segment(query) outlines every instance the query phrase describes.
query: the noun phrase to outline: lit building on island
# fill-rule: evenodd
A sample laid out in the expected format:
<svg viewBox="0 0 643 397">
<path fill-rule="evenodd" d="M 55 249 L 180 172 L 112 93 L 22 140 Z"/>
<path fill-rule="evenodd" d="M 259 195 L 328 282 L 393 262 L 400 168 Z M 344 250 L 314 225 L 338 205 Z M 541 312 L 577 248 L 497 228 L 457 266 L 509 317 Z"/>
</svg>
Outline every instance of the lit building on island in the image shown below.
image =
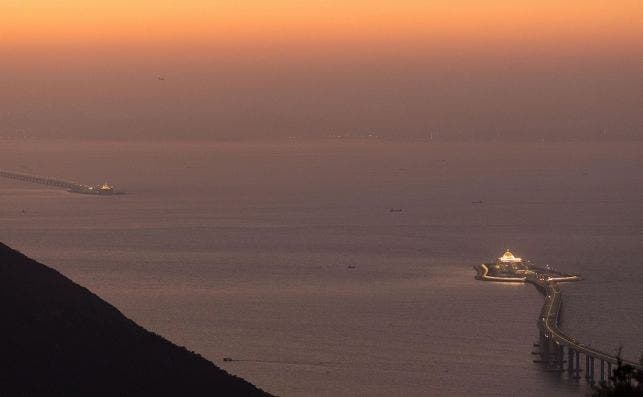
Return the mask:
<svg viewBox="0 0 643 397">
<path fill-rule="evenodd" d="M 528 265 L 524 264 L 522 258 L 514 256 L 511 252 L 507 249 L 503 255 L 497 259 L 496 263 L 496 267 L 500 270 L 509 271 L 509 270 L 513 271 L 517 273 L 522 273 L 528 270 Z"/>
<path fill-rule="evenodd" d="M 113 194 L 114 192 L 114 187 L 110 185 L 105 182 L 100 186 L 98 188 L 100 194 Z"/>
<path fill-rule="evenodd" d="M 496 259 L 495 263 L 484 263 L 477 267 L 475 267 L 478 272 L 477 279 L 489 281 L 523 282 L 537 280 L 544 282 L 575 281 L 580 280 L 580 277 L 576 275 L 563 273 L 553 269 L 547 265 L 543 268 L 536 266 L 530 261 L 515 256 L 512 252 L 507 249 L 505 253 L 500 257 Z"/>
</svg>

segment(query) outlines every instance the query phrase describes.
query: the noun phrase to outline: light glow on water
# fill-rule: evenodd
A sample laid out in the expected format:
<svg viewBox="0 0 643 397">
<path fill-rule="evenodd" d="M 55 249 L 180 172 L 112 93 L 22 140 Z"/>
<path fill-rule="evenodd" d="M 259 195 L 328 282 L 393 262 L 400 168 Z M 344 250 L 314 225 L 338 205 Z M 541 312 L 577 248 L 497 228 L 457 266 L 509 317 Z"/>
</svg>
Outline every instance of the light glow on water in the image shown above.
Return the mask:
<svg viewBox="0 0 643 397">
<path fill-rule="evenodd" d="M 186 143 L 169 146 L 162 143 L 45 142 L 34 140 L 0 145 L 0 167 L 56 175 L 75 180 L 107 178 L 129 194 L 98 198 L 5 179 L 0 180 L 0 240 L 51 266 L 100 295 L 136 321 L 274 393 L 284 395 L 511 395 L 519 384 L 525 395 L 577 395 L 587 389 L 560 381 L 531 361 L 530 347 L 539 335 L 535 325 L 543 298 L 532 286 L 509 284 L 509 288 L 474 280 L 473 265 L 496 257 L 499 250 L 509 245 L 536 263 L 553 263 L 561 271 L 583 274 L 584 282 L 564 286 L 565 305 L 562 329 L 607 352 L 623 343 L 626 356 L 634 360 L 642 348 L 635 303 L 643 300 L 638 261 L 643 221 L 643 179 L 639 144 L 594 145 L 590 144 L 375 144 L 367 142 Z M 472 204 L 472 198 L 484 197 L 483 204 Z M 248 361 L 223 362 L 224 356 Z M 405 209 L 391 214 L 391 207 Z"/>
</svg>

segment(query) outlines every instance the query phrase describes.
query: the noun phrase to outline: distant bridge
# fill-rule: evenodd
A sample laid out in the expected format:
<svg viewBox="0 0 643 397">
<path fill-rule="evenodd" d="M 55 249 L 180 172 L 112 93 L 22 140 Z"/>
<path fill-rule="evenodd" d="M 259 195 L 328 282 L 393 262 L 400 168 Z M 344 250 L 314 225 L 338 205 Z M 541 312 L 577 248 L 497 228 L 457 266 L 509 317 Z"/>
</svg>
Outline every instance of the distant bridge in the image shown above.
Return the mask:
<svg viewBox="0 0 643 397">
<path fill-rule="evenodd" d="M 50 177 L 39 176 L 15 172 L 0 170 L 0 177 L 44 185 L 58 187 L 66 189 L 71 192 L 77 193 L 88 194 L 110 195 L 117 194 L 122 194 L 122 193 L 114 191 L 113 187 L 106 184 L 99 186 L 86 185 L 71 181 L 68 181 Z"/>
<path fill-rule="evenodd" d="M 0 170 L 0 176 L 11 179 L 34 183 L 51 186 L 59 187 L 64 188 L 69 190 L 80 189 L 85 186 L 75 182 L 68 181 L 47 177 L 38 176 L 21 173 Z"/>
</svg>

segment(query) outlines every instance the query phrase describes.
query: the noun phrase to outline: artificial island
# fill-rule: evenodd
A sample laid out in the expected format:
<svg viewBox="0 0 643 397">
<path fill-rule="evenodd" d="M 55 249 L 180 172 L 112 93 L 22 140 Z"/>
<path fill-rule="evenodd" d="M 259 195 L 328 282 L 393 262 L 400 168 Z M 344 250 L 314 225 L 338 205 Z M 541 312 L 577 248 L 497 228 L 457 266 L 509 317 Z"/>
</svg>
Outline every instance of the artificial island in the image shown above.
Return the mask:
<svg viewBox="0 0 643 397">
<path fill-rule="evenodd" d="M 493 263 L 484 263 L 473 268 L 477 271 L 476 279 L 483 281 L 531 283 L 546 297 L 538 319 L 539 341 L 533 345 L 539 349 L 531 354 L 540 356 L 533 361 L 542 364 L 549 371 L 567 372 L 568 379 L 580 380 L 582 371 L 587 382 L 593 384 L 599 378 L 601 382 L 610 380 L 613 366 L 622 363 L 638 368 L 642 368 L 639 364 L 621 359 L 618 355 L 603 352 L 578 342 L 576 338 L 569 335 L 560 329 L 560 314 L 563 301 L 559 283 L 578 281 L 583 279 L 578 275 L 562 273 L 547 266 L 543 267 L 538 267 L 523 259 L 515 256 L 508 250 Z M 581 355 L 584 360 L 584 366 L 581 360 Z"/>
<path fill-rule="evenodd" d="M 581 280 L 581 276 L 561 273 L 547 266 L 543 268 L 537 267 L 519 257 L 514 256 L 508 249 L 502 256 L 497 259 L 495 263 L 486 263 L 475 268 L 478 272 L 477 279 L 485 281 L 525 282 L 527 282 L 531 279 L 542 281 L 554 282 L 577 281 Z"/>
</svg>

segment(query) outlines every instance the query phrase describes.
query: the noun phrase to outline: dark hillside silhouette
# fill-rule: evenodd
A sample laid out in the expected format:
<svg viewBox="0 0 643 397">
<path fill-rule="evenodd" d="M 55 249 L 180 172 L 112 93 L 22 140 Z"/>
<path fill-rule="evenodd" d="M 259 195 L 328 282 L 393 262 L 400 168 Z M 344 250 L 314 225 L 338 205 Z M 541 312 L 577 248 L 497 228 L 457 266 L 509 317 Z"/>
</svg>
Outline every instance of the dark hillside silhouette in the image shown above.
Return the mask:
<svg viewBox="0 0 643 397">
<path fill-rule="evenodd" d="M 85 396 L 114 395 L 158 396 L 162 395 L 185 396 L 189 395 L 226 396 L 259 396 L 267 394 L 239 377 L 230 375 L 202 357 L 172 343 L 158 335 L 146 330 L 124 316 L 114 307 L 86 289 L 76 284 L 56 271 L 0 244 L 0 395 L 81 395 Z"/>
</svg>

